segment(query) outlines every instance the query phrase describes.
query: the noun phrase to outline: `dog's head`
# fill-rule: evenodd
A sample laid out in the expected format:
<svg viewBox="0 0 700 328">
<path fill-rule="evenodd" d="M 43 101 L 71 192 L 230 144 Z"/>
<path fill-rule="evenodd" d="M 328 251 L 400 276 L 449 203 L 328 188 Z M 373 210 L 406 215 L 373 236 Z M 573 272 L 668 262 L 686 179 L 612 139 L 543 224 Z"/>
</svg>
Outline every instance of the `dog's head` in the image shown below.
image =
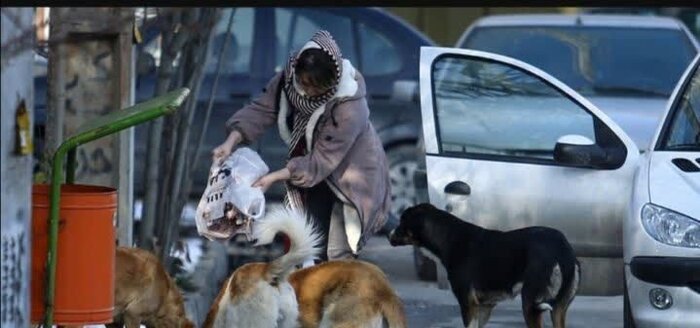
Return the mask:
<svg viewBox="0 0 700 328">
<path fill-rule="evenodd" d="M 393 246 L 412 245 L 421 246 L 420 233 L 423 229 L 424 225 L 424 220 L 427 219 L 430 213 L 436 210 L 434 206 L 428 203 L 422 203 L 409 208 L 404 211 L 401 216 L 399 226 L 389 233 L 389 238 L 390 244 Z"/>
</svg>

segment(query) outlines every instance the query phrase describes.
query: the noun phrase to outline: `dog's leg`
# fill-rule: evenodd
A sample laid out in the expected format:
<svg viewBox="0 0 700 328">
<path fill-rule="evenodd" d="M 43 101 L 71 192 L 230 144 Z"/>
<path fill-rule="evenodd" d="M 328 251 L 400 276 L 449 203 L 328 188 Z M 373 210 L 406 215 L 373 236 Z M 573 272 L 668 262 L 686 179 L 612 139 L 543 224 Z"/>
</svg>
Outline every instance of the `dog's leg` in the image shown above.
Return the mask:
<svg viewBox="0 0 700 328">
<path fill-rule="evenodd" d="M 125 313 L 124 316 L 124 324 L 126 328 L 140 328 L 140 323 L 141 325 L 140 318 L 137 316 L 129 313 Z"/>
<path fill-rule="evenodd" d="M 577 291 L 579 286 L 580 272 L 580 268 L 577 262 L 574 266 L 574 273 L 567 293 L 564 295 L 555 303 L 551 312 L 551 317 L 554 328 L 564 328 L 566 325 L 566 314 L 570 305 L 575 297 Z"/>
<path fill-rule="evenodd" d="M 471 288 L 461 288 L 457 287 L 453 289 L 454 293 L 457 298 L 459 303 L 464 327 L 473 328 L 477 328 L 478 326 L 479 309 L 478 304 L 476 300 L 476 296 Z"/>
<path fill-rule="evenodd" d="M 566 317 L 566 312 L 568 308 L 568 305 L 565 305 L 561 304 L 563 305 L 558 305 L 554 307 L 551 313 L 551 318 L 553 325 L 554 328 L 563 328 L 565 327 Z"/>
<path fill-rule="evenodd" d="M 485 326 L 489 319 L 492 311 L 495 305 L 492 305 L 484 304 L 479 306 L 478 311 L 478 327 L 481 328 Z"/>
<path fill-rule="evenodd" d="M 113 321 L 112 323 L 105 324 L 105 327 L 108 328 L 123 328 L 124 324 L 120 322 Z"/>
<path fill-rule="evenodd" d="M 522 309 L 524 317 L 526 322 L 526 326 L 529 328 L 543 328 L 543 321 L 542 310 L 538 309 L 536 305 L 532 302 L 524 299 L 522 301 Z"/>
</svg>

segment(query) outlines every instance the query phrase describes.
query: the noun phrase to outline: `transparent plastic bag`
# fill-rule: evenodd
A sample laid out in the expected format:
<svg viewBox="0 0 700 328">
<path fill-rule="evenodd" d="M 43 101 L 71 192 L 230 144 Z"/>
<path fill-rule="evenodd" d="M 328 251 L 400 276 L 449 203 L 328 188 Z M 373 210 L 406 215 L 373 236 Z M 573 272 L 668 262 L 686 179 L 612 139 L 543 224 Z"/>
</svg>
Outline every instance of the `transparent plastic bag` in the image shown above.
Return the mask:
<svg viewBox="0 0 700 328">
<path fill-rule="evenodd" d="M 264 194 L 260 188 L 250 186 L 257 180 L 269 172 L 269 168 L 255 151 L 246 147 L 236 149 L 220 166 L 215 163 L 211 166 L 207 187 L 204 192 L 197 207 L 195 218 L 199 234 L 211 240 L 226 240 L 237 234 L 244 234 L 250 239 L 252 220 L 261 218 L 264 214 L 265 208 L 265 199 Z"/>
</svg>

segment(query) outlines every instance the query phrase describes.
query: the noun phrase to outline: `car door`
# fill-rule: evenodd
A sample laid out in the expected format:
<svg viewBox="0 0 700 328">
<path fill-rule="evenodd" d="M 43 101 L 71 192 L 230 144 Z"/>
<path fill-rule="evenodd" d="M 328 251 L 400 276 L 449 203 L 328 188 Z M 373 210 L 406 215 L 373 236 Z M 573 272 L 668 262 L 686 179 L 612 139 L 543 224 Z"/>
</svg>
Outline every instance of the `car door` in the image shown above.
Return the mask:
<svg viewBox="0 0 700 328">
<path fill-rule="evenodd" d="M 578 256 L 618 258 L 622 256 L 622 221 L 631 191 L 631 183 L 639 153 L 631 139 L 610 119 L 591 103 L 562 83 L 539 69 L 515 59 L 490 53 L 463 49 L 422 47 L 420 62 L 420 85 L 423 129 L 426 153 L 426 164 L 430 202 L 465 220 L 487 228 L 508 230 L 537 225 L 552 227 L 562 231 L 574 247 Z"/>
</svg>

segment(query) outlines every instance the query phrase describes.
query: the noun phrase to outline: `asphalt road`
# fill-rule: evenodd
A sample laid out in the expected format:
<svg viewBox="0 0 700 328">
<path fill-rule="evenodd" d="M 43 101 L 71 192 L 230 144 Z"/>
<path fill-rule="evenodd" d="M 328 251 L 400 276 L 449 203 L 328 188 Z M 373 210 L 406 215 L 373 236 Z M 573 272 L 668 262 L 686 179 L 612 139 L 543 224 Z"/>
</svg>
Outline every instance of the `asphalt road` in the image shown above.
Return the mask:
<svg viewBox="0 0 700 328">
<path fill-rule="evenodd" d="M 437 328 L 462 327 L 461 319 L 457 302 L 451 291 L 438 289 L 436 283 L 419 281 L 414 270 L 412 251 L 410 247 L 391 247 L 384 236 L 376 236 L 370 240 L 360 255 L 361 259 L 374 263 L 384 270 L 393 286 L 404 302 L 410 328 Z M 567 327 L 608 327 L 613 328 L 622 327 L 623 300 L 622 296 L 604 297 L 577 296 L 568 310 Z M 496 306 L 486 327 L 496 328 L 501 327 L 525 327 L 522 315 L 520 298 L 519 296 L 512 300 L 505 301 Z M 552 327 L 551 322 L 546 314 L 545 327 Z"/>
</svg>

